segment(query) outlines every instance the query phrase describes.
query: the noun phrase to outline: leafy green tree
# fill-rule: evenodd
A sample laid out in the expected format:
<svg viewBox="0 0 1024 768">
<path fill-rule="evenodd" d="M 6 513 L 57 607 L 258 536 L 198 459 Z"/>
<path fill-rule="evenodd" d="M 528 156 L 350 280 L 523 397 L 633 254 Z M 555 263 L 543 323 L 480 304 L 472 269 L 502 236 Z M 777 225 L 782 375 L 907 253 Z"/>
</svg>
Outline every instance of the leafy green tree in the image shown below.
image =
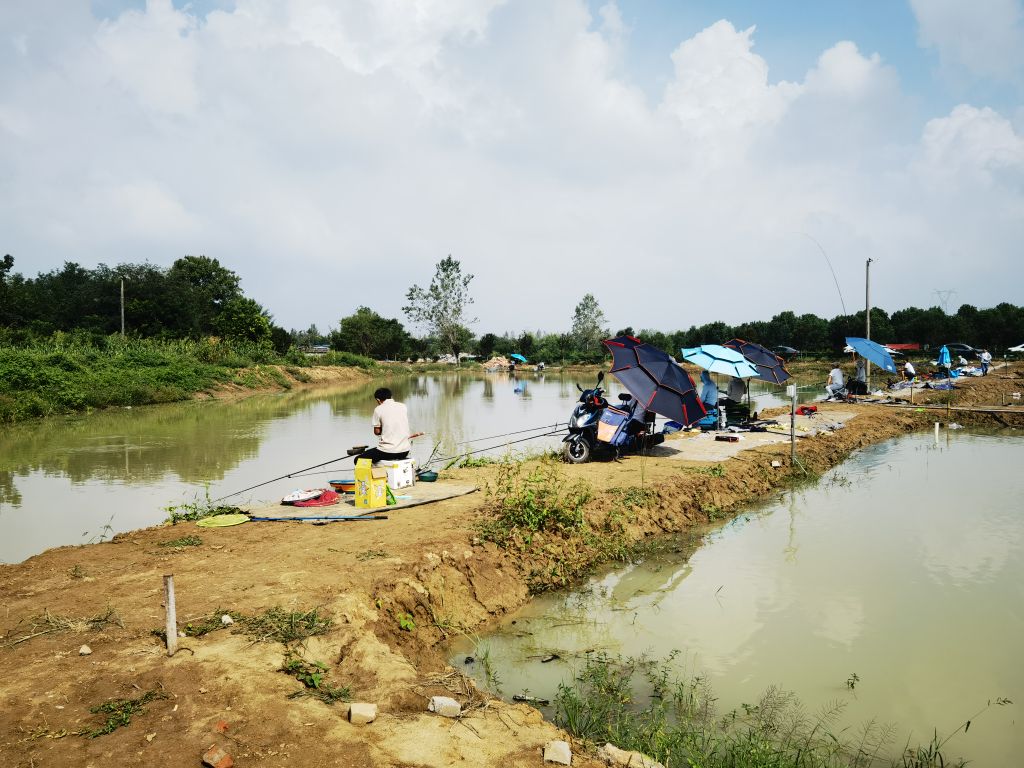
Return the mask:
<svg viewBox="0 0 1024 768">
<path fill-rule="evenodd" d="M 517 344 L 520 354 L 529 357 L 534 349 L 535 340 L 533 335 L 528 332 L 524 332 L 517 340 Z"/>
<path fill-rule="evenodd" d="M 228 302 L 242 296 L 239 277 L 232 271 L 221 266 L 218 260 L 202 256 L 186 256 L 175 261 L 168 272 L 173 301 L 177 309 L 174 316 L 165 319 L 165 324 L 174 331 L 176 335 L 198 337 L 218 331 L 214 322 Z"/>
<path fill-rule="evenodd" d="M 575 307 L 571 332 L 578 349 L 583 355 L 588 357 L 596 355 L 600 349 L 600 342 L 610 334 L 606 326 L 606 318 L 595 297 L 588 292 Z"/>
<path fill-rule="evenodd" d="M 482 358 L 487 359 L 491 357 L 495 349 L 495 345 L 498 339 L 496 335 L 492 333 L 487 333 L 481 336 L 477 344 L 477 352 Z"/>
<path fill-rule="evenodd" d="M 271 335 L 270 340 L 275 352 L 280 355 L 286 354 L 292 345 L 292 335 L 284 328 L 271 323 Z"/>
<path fill-rule="evenodd" d="M 253 299 L 237 297 L 227 301 L 214 321 L 215 329 L 225 339 L 236 341 L 247 341 L 259 344 L 269 344 L 271 339 L 271 326 L 265 310 Z"/>
<path fill-rule="evenodd" d="M 396 357 L 407 346 L 408 335 L 401 323 L 396 319 L 386 319 L 367 307 L 361 305 L 354 314 L 341 319 L 338 330 L 330 335 L 331 347 L 339 351 L 345 351 L 377 359 Z"/>
<path fill-rule="evenodd" d="M 403 309 L 410 321 L 436 337 L 440 345 L 458 359 L 458 354 L 466 349 L 473 336 L 466 327 L 477 320 L 467 316 L 467 309 L 474 302 L 469 293 L 469 285 L 473 278 L 472 274 L 463 275 L 460 262 L 449 255 L 436 265 L 435 274 L 428 288 L 412 285 L 406 295 L 407 304 Z"/>
</svg>

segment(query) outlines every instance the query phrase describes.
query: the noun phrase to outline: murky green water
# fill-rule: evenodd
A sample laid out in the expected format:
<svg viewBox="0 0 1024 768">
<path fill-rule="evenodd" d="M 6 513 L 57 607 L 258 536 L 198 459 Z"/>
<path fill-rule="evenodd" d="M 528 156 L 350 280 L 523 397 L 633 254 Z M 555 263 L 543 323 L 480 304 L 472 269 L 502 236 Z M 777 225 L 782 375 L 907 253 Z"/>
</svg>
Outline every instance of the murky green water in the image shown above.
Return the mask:
<svg viewBox="0 0 1024 768">
<path fill-rule="evenodd" d="M 782 495 L 709 535 L 688 561 L 667 556 L 595 578 L 581 592 L 541 597 L 475 647 L 465 642 L 453 650 L 452 662 L 485 680 L 481 663 L 463 665 L 465 654 L 487 652 L 506 696 L 523 692 L 551 700 L 588 649 L 662 658 L 678 650 L 677 668 L 687 674 L 706 674 L 724 712 L 757 699 L 771 684 L 793 690 L 812 711 L 835 699 L 847 702 L 843 722 L 855 728 L 873 716 L 898 725 L 898 742 L 928 743 L 934 728 L 947 735 L 972 718 L 970 730 L 953 738 L 946 752 L 971 757 L 973 766 L 997 767 L 1024 764 L 1024 663 L 1024 442 L 1018 433 L 987 433 L 944 432 L 937 445 L 931 433 L 905 437 L 861 451 L 813 487 Z M 978 713 L 999 696 L 1015 702 Z M 550 652 L 563 659 L 541 664 Z"/>
<path fill-rule="evenodd" d="M 18 562 L 49 547 L 101 540 L 120 532 L 154 524 L 166 518 L 166 507 L 203 498 L 206 486 L 214 499 L 279 476 L 341 456 L 350 445 L 375 443 L 369 425 L 377 382 L 352 391 L 311 390 L 268 396 L 256 396 L 235 402 L 206 402 L 109 411 L 76 418 L 51 419 L 5 428 L 0 433 L 0 562 Z M 509 444 L 534 433 L 466 442 L 545 425 L 564 425 L 578 395 L 573 378 L 556 374 L 440 374 L 399 378 L 389 383 L 398 398 L 408 404 L 412 429 L 429 433 L 415 442 L 413 455 L 422 462 L 428 457 L 435 441 L 443 442 L 443 454 L 493 447 L 498 455 L 510 449 L 526 451 L 558 446 L 559 437 Z M 298 487 L 321 487 L 332 477 L 351 473 L 351 461 L 346 460 L 301 478 L 285 479 L 227 500 L 235 504 L 275 500 Z M 775 388 L 764 385 L 751 390 L 756 408 L 781 403 Z"/>
</svg>

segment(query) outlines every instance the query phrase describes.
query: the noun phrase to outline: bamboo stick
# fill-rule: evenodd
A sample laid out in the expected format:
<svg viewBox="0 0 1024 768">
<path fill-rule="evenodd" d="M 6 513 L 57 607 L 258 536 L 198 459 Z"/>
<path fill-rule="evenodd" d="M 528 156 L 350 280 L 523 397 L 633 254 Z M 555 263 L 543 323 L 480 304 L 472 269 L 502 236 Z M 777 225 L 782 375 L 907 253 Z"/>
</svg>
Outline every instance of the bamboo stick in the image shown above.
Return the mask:
<svg viewBox="0 0 1024 768">
<path fill-rule="evenodd" d="M 177 649 L 177 640 L 176 611 L 173 575 L 163 575 L 164 589 L 164 599 L 166 611 L 166 619 L 165 628 L 167 651 L 167 656 L 172 657 Z"/>
</svg>

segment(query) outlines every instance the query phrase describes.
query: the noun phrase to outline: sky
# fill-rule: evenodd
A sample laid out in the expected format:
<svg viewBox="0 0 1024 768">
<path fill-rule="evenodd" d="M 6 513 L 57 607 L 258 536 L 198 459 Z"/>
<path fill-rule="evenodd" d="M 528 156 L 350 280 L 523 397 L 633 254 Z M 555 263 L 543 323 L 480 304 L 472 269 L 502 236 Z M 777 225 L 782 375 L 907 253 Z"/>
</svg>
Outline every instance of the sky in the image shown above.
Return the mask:
<svg viewBox="0 0 1024 768">
<path fill-rule="evenodd" d="M 596 296 L 612 331 L 628 326 L 669 331 L 715 321 L 765 320 L 784 310 L 828 317 L 865 308 L 866 260 L 870 257 L 870 302 L 891 312 L 907 306 L 1024 304 L 1024 281 L 1019 260 L 1024 227 L 1024 0 L 788 0 L 365 0 L 37 0 L 0 3 L 0 252 L 15 256 L 14 270 L 28 277 L 74 262 L 88 268 L 130 262 L 168 266 L 183 255 L 207 255 L 240 275 L 243 290 L 286 328 L 328 330 L 362 304 L 405 323 L 401 308 L 410 285 L 429 285 L 436 263 L 449 254 L 472 274 L 474 332 L 567 331 L 577 302 L 588 292 Z"/>
</svg>

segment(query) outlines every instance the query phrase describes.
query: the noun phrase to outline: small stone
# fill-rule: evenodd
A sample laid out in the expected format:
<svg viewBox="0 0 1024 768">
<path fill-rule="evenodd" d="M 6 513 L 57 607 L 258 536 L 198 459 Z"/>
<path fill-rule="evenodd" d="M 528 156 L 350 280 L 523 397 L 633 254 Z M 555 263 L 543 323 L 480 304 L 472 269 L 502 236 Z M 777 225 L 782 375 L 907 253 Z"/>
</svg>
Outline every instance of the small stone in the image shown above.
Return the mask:
<svg viewBox="0 0 1024 768">
<path fill-rule="evenodd" d="M 224 614 L 221 618 L 221 623 L 225 626 L 232 625 L 234 622 L 233 618 L 228 614 Z"/>
<path fill-rule="evenodd" d="M 770 465 L 774 468 L 779 468 L 782 466 L 782 462 L 778 460 L 773 460 Z"/>
<path fill-rule="evenodd" d="M 145 738 L 147 742 L 152 742 L 156 735 L 155 731 L 154 733 L 152 733 L 146 734 Z"/>
<path fill-rule="evenodd" d="M 552 740 L 545 745 L 543 756 L 544 761 L 565 765 L 571 765 L 571 749 L 567 742 L 560 740 Z"/>
<path fill-rule="evenodd" d="M 204 694 L 208 692 L 208 689 L 204 687 L 201 687 L 198 689 L 200 694 Z"/>
<path fill-rule="evenodd" d="M 92 649 L 87 645 L 82 645 L 78 652 L 80 656 L 87 656 L 92 654 Z"/>
<path fill-rule="evenodd" d="M 453 698 L 442 696 L 435 696 L 431 698 L 427 708 L 430 711 L 445 717 L 456 718 L 460 716 L 461 712 L 461 704 Z"/>
<path fill-rule="evenodd" d="M 349 706 L 348 718 L 351 723 L 356 724 L 368 724 L 374 721 L 377 715 L 377 705 L 370 703 L 357 703 L 353 702 Z"/>
<path fill-rule="evenodd" d="M 627 751 L 616 747 L 610 743 L 606 744 L 598 750 L 598 757 L 603 760 L 610 766 L 618 766 L 632 768 L 665 768 L 662 764 L 647 756 L 637 751 Z"/>
<path fill-rule="evenodd" d="M 231 768 L 233 765 L 233 758 L 224 750 L 215 744 L 210 746 L 202 758 L 203 764 L 214 768 Z"/>
</svg>

